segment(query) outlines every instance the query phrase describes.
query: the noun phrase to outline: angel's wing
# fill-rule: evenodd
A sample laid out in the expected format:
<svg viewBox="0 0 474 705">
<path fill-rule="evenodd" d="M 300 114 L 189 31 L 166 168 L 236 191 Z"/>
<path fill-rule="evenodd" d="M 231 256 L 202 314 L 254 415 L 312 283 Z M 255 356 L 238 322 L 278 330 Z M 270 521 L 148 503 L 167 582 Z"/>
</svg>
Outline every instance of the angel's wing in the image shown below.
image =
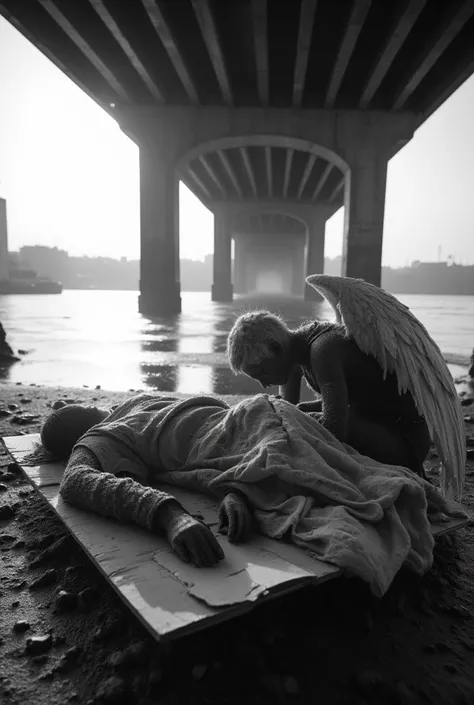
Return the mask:
<svg viewBox="0 0 474 705">
<path fill-rule="evenodd" d="M 450 373 L 439 348 L 430 336 L 426 329 L 407 307 L 386 291 L 361 279 L 316 274 L 306 278 L 306 282 L 320 293 L 332 306 L 338 318 L 362 351 L 376 357 L 384 373 L 393 372 L 397 376 L 399 392 L 410 391 L 419 412 L 425 419 L 442 462 L 441 484 L 444 495 L 451 499 L 455 496 L 461 499 L 466 460 L 465 430 L 461 405 Z"/>
</svg>

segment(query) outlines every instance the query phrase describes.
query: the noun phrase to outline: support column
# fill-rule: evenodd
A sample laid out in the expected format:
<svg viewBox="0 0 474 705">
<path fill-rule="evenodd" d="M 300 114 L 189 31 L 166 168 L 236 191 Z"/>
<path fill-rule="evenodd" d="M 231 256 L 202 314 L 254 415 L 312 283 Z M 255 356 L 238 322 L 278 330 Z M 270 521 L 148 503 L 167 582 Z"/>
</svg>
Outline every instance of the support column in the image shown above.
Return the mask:
<svg viewBox="0 0 474 705">
<path fill-rule="evenodd" d="M 372 149 L 363 149 L 354 156 L 350 174 L 346 177 L 345 192 L 345 210 L 342 267 L 342 275 L 363 279 L 380 287 L 381 282 L 381 272 L 385 199 L 387 170 L 387 158 L 384 152 Z"/>
<path fill-rule="evenodd" d="M 299 297 L 303 296 L 303 292 L 305 287 L 305 254 L 303 245 L 294 245 L 293 248 L 292 281 L 291 292 L 294 295 Z"/>
<path fill-rule="evenodd" d="M 181 311 L 181 303 L 179 273 L 179 201 L 178 182 L 172 160 L 167 160 L 156 150 L 147 146 L 140 149 L 140 228 L 141 246 L 139 312 L 148 316 L 165 316 L 177 314 Z"/>
<path fill-rule="evenodd" d="M 215 212 L 214 227 L 214 249 L 213 272 L 212 300 L 218 302 L 231 302 L 233 298 L 231 248 L 232 237 L 231 228 L 231 221 L 224 209 L 220 209 Z"/>
<path fill-rule="evenodd" d="M 245 242 L 242 237 L 235 238 L 235 253 L 233 279 L 235 293 L 243 294 L 247 293 L 247 270 L 246 251 Z"/>
<path fill-rule="evenodd" d="M 6 200 L 0 197 L 0 280 L 5 280 L 9 278 L 9 268 L 8 245 L 7 220 L 6 207 Z"/>
<path fill-rule="evenodd" d="M 325 229 L 327 220 L 333 215 L 336 209 L 334 207 L 321 205 L 315 208 L 312 215 L 308 220 L 307 247 L 306 270 L 306 277 L 312 274 L 320 274 L 324 273 L 325 235 Z M 320 301 L 322 297 L 316 290 L 306 284 L 304 291 L 304 297 L 305 301 Z"/>
</svg>

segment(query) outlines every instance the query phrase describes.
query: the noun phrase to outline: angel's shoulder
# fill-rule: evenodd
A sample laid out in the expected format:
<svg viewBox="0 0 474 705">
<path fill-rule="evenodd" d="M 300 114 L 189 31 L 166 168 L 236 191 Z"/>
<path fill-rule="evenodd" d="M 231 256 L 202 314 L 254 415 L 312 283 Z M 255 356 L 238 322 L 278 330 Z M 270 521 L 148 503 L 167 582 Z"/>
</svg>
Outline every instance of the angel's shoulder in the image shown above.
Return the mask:
<svg viewBox="0 0 474 705">
<path fill-rule="evenodd" d="M 344 327 L 337 324 L 329 324 L 322 329 L 319 335 L 316 335 L 311 342 L 311 356 L 313 360 L 316 358 L 320 359 L 322 357 L 326 358 L 331 356 L 338 357 L 342 356 L 350 340 L 347 336 Z"/>
</svg>

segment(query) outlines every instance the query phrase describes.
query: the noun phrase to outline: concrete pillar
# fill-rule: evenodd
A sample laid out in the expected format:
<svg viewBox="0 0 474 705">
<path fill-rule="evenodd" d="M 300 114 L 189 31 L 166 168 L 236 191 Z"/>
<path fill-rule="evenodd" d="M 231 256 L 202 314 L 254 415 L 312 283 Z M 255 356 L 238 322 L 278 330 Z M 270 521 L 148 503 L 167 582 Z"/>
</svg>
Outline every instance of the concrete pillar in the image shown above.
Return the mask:
<svg viewBox="0 0 474 705">
<path fill-rule="evenodd" d="M 325 233 L 326 220 L 333 215 L 336 209 L 325 206 L 318 206 L 313 212 L 308 220 L 306 271 L 306 277 L 312 274 L 324 273 Z M 304 299 L 307 301 L 320 301 L 322 297 L 311 287 L 305 284 L 304 293 Z"/>
<path fill-rule="evenodd" d="M 345 191 L 345 212 L 342 269 L 342 275 L 363 279 L 380 287 L 381 282 L 381 271 L 384 213 L 388 156 L 374 148 L 365 148 L 356 153 L 352 161 L 350 174 L 346 176 Z"/>
<path fill-rule="evenodd" d="M 9 269 L 8 246 L 7 224 L 6 211 L 6 200 L 0 197 L 0 280 L 7 279 L 9 278 Z"/>
<path fill-rule="evenodd" d="M 178 181 L 176 177 L 172 159 L 167 159 L 156 149 L 147 146 L 140 149 L 140 228 L 141 246 L 139 312 L 149 316 L 173 315 L 181 312 L 180 282 L 179 277 L 179 202 Z"/>
<path fill-rule="evenodd" d="M 292 257 L 293 261 L 292 272 L 292 280 L 291 293 L 296 296 L 303 296 L 305 285 L 305 249 L 303 244 L 299 244 L 297 245 L 293 245 L 292 250 Z M 291 243 L 291 238 L 288 238 L 288 242 Z"/>
<path fill-rule="evenodd" d="M 225 209 L 220 209 L 215 212 L 214 225 L 214 250 L 213 271 L 212 300 L 218 302 L 231 302 L 233 298 L 232 273 L 231 252 L 232 235 L 231 228 L 231 220 Z"/>
<path fill-rule="evenodd" d="M 233 278 L 234 289 L 235 293 L 243 294 L 247 293 L 247 258 L 245 241 L 241 236 L 235 239 L 234 267 Z"/>
</svg>

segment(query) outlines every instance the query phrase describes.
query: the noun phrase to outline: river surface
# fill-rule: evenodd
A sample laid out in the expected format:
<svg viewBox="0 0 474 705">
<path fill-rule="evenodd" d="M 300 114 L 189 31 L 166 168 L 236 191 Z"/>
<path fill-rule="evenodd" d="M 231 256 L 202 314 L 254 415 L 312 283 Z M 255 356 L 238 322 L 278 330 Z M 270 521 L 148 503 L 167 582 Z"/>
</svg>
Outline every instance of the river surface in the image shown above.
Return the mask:
<svg viewBox="0 0 474 705">
<path fill-rule="evenodd" d="M 237 315 L 256 306 L 268 308 L 279 313 L 293 326 L 313 317 L 331 321 L 334 317 L 327 302 L 315 304 L 305 303 L 298 299 L 260 298 L 256 300 L 237 298 L 232 305 L 212 303 L 208 292 L 182 292 L 182 314 L 173 317 L 149 319 L 139 314 L 137 308 L 137 291 L 65 291 L 59 295 L 0 296 L 0 317 L 12 348 L 26 351 L 21 362 L 0 373 L 3 381 L 66 386 L 100 386 L 109 390 L 151 389 L 169 392 L 232 394 L 249 394 L 261 391 L 259 384 L 243 376 L 234 376 L 228 367 L 225 352 L 227 334 Z M 398 295 L 399 299 L 421 320 L 440 347 L 455 376 L 465 374 L 474 344 L 474 296 Z"/>
</svg>

